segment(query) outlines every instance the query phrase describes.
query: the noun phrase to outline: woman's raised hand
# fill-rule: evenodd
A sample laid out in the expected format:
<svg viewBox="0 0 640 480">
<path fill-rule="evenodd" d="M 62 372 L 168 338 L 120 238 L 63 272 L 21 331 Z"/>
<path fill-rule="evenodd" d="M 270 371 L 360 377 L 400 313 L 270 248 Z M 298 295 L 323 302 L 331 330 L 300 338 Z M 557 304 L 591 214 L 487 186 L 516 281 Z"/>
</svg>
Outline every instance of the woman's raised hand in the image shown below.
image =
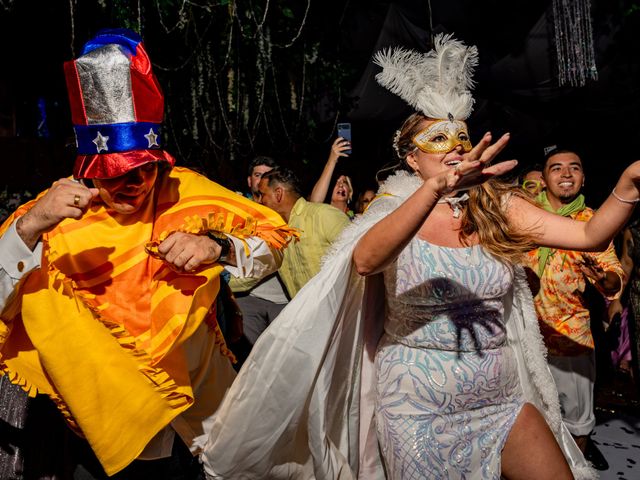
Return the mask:
<svg viewBox="0 0 640 480">
<path fill-rule="evenodd" d="M 336 160 L 340 157 L 346 157 L 350 155 L 344 152 L 351 149 L 351 143 L 347 140 L 342 137 L 337 137 L 333 144 L 332 144 L 330 157 Z"/>
<path fill-rule="evenodd" d="M 454 191 L 463 190 L 479 185 L 492 178 L 503 174 L 513 169 L 518 164 L 517 160 L 511 160 L 500 162 L 494 165 L 490 165 L 491 161 L 502 151 L 507 144 L 510 138 L 509 133 L 505 134 L 498 140 L 491 145 L 492 138 L 490 133 L 486 133 L 477 145 L 470 151 L 463 155 L 463 161 L 457 165 L 454 169 L 447 171 L 443 175 L 440 192 L 446 194 Z"/>
</svg>

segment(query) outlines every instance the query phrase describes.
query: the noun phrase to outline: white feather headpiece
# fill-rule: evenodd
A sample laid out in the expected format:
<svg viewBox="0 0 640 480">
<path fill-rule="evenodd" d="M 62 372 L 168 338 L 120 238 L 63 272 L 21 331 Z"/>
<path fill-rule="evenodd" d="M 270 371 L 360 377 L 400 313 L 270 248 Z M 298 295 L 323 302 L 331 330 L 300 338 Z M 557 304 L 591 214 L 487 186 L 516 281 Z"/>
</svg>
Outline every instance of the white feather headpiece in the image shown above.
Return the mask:
<svg viewBox="0 0 640 480">
<path fill-rule="evenodd" d="M 375 54 L 373 61 L 384 69 L 375 77 L 381 85 L 399 96 L 417 110 L 434 119 L 446 119 L 450 116 L 458 120 L 466 120 L 471 114 L 474 102 L 470 91 L 474 83 L 472 79 L 473 69 L 478 63 L 478 54 L 476 46 L 467 46 L 450 35 L 439 34 L 435 39 L 433 51 L 425 53 L 399 48 L 383 50 Z"/>
</svg>

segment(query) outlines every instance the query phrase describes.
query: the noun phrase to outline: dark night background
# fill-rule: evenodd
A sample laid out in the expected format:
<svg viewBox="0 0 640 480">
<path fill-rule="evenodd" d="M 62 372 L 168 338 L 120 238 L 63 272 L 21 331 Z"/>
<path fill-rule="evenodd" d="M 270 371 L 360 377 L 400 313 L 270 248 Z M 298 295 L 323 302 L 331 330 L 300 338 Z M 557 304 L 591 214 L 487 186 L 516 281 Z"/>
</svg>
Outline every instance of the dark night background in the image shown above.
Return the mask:
<svg viewBox="0 0 640 480">
<path fill-rule="evenodd" d="M 390 146 L 394 131 L 412 110 L 375 83 L 371 55 L 380 48 L 397 44 L 421 50 L 430 49 L 431 33 L 448 32 L 480 49 L 480 65 L 476 72 L 476 108 L 468 122 L 475 139 L 489 129 L 497 135 L 510 130 L 513 139 L 503 158 L 519 158 L 522 167 L 541 160 L 543 147 L 554 143 L 579 149 L 586 167 L 588 204 L 597 205 L 610 191 L 617 176 L 629 162 L 640 157 L 638 140 L 640 96 L 639 89 L 640 2 L 633 0 L 592 0 L 592 15 L 598 79 L 580 88 L 558 87 L 551 1 L 441 0 L 422 1 L 330 0 L 213 1 L 143 0 L 129 2 L 114 0 L 0 1 L 0 6 L 0 36 L 2 48 L 2 70 L 0 76 L 0 158 L 3 168 L 0 190 L 37 192 L 59 177 L 70 174 L 73 158 L 73 137 L 61 64 L 77 55 L 84 43 L 101 27 L 130 27 L 140 31 L 166 96 L 165 144 L 182 165 L 193 166 L 229 188 L 243 189 L 247 161 L 257 154 L 268 154 L 297 171 L 309 189 L 322 169 L 339 121 L 352 121 L 354 154 L 339 165 L 355 178 L 357 188 L 371 182 L 377 169 L 394 160 Z"/>
</svg>

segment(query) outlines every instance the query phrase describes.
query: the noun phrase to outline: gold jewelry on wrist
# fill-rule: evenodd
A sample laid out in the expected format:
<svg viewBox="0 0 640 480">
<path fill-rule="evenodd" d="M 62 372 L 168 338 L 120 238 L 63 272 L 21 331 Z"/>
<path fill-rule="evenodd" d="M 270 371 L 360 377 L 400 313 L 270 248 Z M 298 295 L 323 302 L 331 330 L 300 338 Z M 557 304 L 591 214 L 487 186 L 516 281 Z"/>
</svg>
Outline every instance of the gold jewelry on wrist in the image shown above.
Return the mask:
<svg viewBox="0 0 640 480">
<path fill-rule="evenodd" d="M 621 198 L 616 192 L 614 187 L 611 193 L 611 194 L 614 198 L 623 203 L 631 204 L 635 204 L 639 202 L 640 202 L 640 198 L 632 200 Z"/>
</svg>

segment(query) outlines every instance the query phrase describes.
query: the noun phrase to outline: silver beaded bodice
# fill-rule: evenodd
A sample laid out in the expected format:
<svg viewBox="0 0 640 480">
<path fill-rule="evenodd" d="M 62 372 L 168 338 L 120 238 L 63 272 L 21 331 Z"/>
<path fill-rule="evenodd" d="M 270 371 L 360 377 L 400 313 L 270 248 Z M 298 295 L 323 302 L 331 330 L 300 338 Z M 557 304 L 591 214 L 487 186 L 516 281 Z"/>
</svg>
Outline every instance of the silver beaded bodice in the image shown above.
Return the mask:
<svg viewBox="0 0 640 480">
<path fill-rule="evenodd" d="M 497 347 L 505 342 L 502 297 L 508 292 L 513 280 L 512 266 L 496 259 L 478 245 L 466 248 L 451 248 L 432 245 L 415 237 L 401 254 L 396 263 L 385 271 L 385 280 L 387 304 L 385 331 L 388 335 L 408 346 L 458 351 L 471 351 Z"/>
</svg>

